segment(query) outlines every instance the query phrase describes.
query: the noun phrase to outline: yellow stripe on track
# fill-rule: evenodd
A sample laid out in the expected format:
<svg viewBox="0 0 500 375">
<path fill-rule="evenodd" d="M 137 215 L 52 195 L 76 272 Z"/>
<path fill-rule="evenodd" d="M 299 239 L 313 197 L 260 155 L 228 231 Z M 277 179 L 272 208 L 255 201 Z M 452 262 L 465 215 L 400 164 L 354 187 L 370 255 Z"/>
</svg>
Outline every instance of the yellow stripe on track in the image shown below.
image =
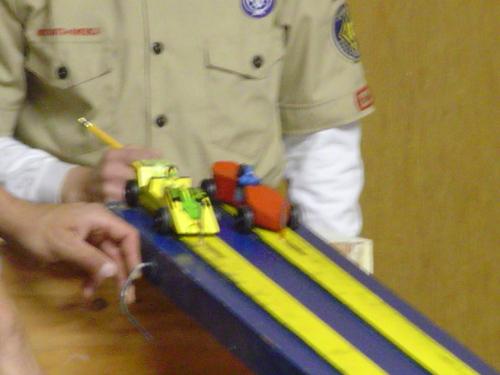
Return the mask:
<svg viewBox="0 0 500 375">
<path fill-rule="evenodd" d="M 295 232 L 287 228 L 279 233 L 256 228 L 254 232 L 268 245 L 288 261 L 307 275 L 314 281 L 352 310 L 358 316 L 389 340 L 425 369 L 434 374 L 478 374 L 474 370 L 433 339 L 375 294 Z"/>
<path fill-rule="evenodd" d="M 191 250 L 232 282 L 243 292 L 281 324 L 302 340 L 332 366 L 342 372 L 348 374 L 386 374 L 383 370 L 292 296 L 223 241 L 217 237 L 204 237 L 203 239 L 195 237 L 181 237 L 180 240 L 186 244 Z"/>
</svg>

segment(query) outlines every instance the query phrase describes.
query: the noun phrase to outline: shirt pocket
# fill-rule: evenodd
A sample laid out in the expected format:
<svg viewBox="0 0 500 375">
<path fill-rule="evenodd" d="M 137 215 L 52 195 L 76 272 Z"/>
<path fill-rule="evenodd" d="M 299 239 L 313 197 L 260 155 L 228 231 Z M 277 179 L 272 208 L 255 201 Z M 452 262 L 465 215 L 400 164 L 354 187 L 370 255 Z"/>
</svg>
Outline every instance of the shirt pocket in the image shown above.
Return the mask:
<svg viewBox="0 0 500 375">
<path fill-rule="evenodd" d="M 257 153 L 262 152 L 262 148 L 266 146 L 266 140 L 274 139 L 279 133 L 279 123 L 278 98 L 284 50 L 281 34 L 271 33 L 250 34 L 238 39 L 230 38 L 208 41 L 206 50 L 207 90 L 211 112 L 209 128 L 209 139 L 218 147 L 228 150 L 235 150 L 247 156 L 253 156 Z"/>
<path fill-rule="evenodd" d="M 64 151 L 70 149 L 72 154 L 81 155 L 93 152 L 102 148 L 102 144 L 98 140 L 82 131 L 81 127 L 76 126 L 76 119 L 85 116 L 90 118 L 97 123 L 107 131 L 113 131 L 113 112 L 115 107 L 113 103 L 116 98 L 117 85 L 111 69 L 111 53 L 109 44 L 103 41 L 88 42 L 70 41 L 31 41 L 28 45 L 28 49 L 25 60 L 25 69 L 27 73 L 27 99 L 31 115 L 41 119 L 51 119 L 43 124 L 47 136 Z"/>
<path fill-rule="evenodd" d="M 283 57 L 284 49 L 281 42 L 272 39 L 268 36 L 254 36 L 238 40 L 215 40 L 207 42 L 206 61 L 207 68 L 223 72 L 235 74 L 248 79 L 262 79 L 268 76 L 279 60 Z"/>
<path fill-rule="evenodd" d="M 62 89 L 68 89 L 94 79 L 102 76 L 110 72 L 111 68 L 107 57 L 109 54 L 107 44 L 103 42 L 94 42 L 90 43 L 84 42 L 79 43 L 71 42 L 32 42 L 29 47 L 26 59 L 25 68 L 46 84 Z"/>
</svg>

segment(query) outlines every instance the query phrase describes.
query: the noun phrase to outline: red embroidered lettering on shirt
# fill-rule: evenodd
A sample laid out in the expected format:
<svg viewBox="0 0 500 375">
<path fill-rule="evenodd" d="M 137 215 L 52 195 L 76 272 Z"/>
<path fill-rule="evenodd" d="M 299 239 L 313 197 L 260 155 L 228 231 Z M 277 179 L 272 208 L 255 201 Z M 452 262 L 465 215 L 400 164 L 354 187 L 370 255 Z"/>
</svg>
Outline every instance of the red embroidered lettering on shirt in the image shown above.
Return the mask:
<svg viewBox="0 0 500 375">
<path fill-rule="evenodd" d="M 364 86 L 356 92 L 356 102 L 359 109 L 362 110 L 366 109 L 370 107 L 374 104 L 374 100 L 372 96 L 368 86 Z"/>
<path fill-rule="evenodd" d="M 101 29 L 99 28 L 48 28 L 38 29 L 37 34 L 39 36 L 50 36 L 69 35 L 73 35 L 90 36 L 97 35 L 101 33 Z"/>
</svg>

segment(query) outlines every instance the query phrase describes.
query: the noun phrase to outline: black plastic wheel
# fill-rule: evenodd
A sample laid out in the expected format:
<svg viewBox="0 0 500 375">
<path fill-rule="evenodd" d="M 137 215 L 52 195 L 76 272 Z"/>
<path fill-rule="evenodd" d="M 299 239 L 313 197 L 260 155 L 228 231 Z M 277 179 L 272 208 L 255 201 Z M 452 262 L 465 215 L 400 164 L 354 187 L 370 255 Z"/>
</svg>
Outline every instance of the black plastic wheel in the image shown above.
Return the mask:
<svg viewBox="0 0 500 375">
<path fill-rule="evenodd" d="M 244 173 L 244 171 L 247 166 L 246 164 L 240 164 L 238 168 L 237 177 L 241 177 Z"/>
<path fill-rule="evenodd" d="M 219 222 L 221 221 L 223 216 L 222 209 L 221 207 L 217 206 L 213 206 L 213 210 L 217 221 Z"/>
<path fill-rule="evenodd" d="M 166 208 L 162 207 L 163 208 L 158 209 L 154 216 L 154 227 L 156 231 L 157 231 L 161 234 L 170 234 L 172 231 L 172 219 L 170 214 Z"/>
<path fill-rule="evenodd" d="M 234 190 L 233 199 L 236 204 L 243 204 L 245 200 L 245 190 L 243 186 L 236 186 Z"/>
<path fill-rule="evenodd" d="M 205 191 L 211 200 L 214 201 L 216 196 L 217 188 L 216 184 L 214 180 L 215 179 L 203 179 L 201 183 L 201 189 Z"/>
<path fill-rule="evenodd" d="M 131 207 L 135 207 L 138 205 L 139 195 L 139 189 L 138 184 L 136 180 L 129 180 L 126 182 L 125 191 L 125 197 L 127 204 Z"/>
<path fill-rule="evenodd" d="M 242 233 L 249 233 L 254 226 L 254 215 L 252 209 L 246 206 L 244 206 L 239 208 L 235 219 L 235 226 L 236 230 Z"/>
<path fill-rule="evenodd" d="M 296 229 L 299 227 L 301 220 L 300 216 L 300 212 L 297 206 L 291 205 L 290 212 L 290 216 L 287 225 L 292 229 Z"/>
</svg>

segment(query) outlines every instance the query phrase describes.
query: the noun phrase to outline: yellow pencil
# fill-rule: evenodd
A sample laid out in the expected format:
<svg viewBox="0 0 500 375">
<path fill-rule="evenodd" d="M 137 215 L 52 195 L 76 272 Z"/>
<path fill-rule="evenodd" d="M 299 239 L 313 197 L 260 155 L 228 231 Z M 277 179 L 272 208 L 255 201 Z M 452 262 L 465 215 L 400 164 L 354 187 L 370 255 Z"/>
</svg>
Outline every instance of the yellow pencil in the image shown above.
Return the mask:
<svg viewBox="0 0 500 375">
<path fill-rule="evenodd" d="M 88 131 L 92 133 L 99 139 L 106 144 L 113 148 L 122 148 L 123 146 L 122 144 L 91 122 L 84 117 L 80 117 L 77 121 L 85 127 Z"/>
</svg>

